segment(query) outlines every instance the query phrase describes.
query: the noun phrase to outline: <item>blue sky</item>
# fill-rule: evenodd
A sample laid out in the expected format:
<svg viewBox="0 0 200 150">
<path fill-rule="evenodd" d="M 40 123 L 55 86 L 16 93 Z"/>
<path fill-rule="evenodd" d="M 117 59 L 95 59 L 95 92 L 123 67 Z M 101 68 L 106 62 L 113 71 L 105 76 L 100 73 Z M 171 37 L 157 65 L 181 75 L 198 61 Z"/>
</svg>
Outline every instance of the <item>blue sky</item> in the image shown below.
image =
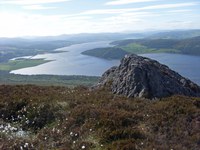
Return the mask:
<svg viewBox="0 0 200 150">
<path fill-rule="evenodd" d="M 200 29 L 200 0 L 0 0 L 0 37 L 32 36 L 40 36 L 64 34 L 85 33 L 113 32 L 142 31 L 156 30 L 175 29 Z"/>
</svg>

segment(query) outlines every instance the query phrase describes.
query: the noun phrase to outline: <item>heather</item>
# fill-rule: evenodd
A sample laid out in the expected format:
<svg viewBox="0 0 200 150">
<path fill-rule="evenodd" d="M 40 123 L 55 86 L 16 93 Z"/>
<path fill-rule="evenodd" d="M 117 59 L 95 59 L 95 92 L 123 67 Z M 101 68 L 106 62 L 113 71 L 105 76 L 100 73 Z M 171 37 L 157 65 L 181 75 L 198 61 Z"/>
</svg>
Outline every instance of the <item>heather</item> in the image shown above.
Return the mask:
<svg viewBox="0 0 200 150">
<path fill-rule="evenodd" d="M 191 97 L 180 96 L 176 95 L 171 97 L 153 100 L 134 98 L 127 98 L 110 93 L 106 87 L 92 91 L 85 87 L 81 86 L 73 88 L 50 86 L 16 85 L 18 86 L 0 85 L 0 112 L 1 116 L 0 137 L 1 149 L 70 149 L 85 149 L 102 150 L 107 149 L 124 150 L 145 149 L 143 150 L 154 149 L 178 149 L 183 150 L 191 149 L 196 150 L 200 148 L 200 99 Z"/>
</svg>

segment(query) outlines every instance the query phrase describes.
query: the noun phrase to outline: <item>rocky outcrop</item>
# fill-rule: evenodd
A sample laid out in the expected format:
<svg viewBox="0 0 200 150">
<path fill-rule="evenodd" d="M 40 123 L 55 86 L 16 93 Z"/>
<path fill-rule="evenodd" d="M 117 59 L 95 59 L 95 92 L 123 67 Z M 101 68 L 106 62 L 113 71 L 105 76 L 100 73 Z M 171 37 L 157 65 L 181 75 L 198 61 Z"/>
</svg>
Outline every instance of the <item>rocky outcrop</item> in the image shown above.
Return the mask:
<svg viewBox="0 0 200 150">
<path fill-rule="evenodd" d="M 160 98 L 169 96 L 174 95 L 181 95 L 199 97 L 200 95 L 200 87 L 196 84 L 185 78 L 180 75 L 166 66 L 161 64 L 154 60 L 132 54 L 133 55 L 127 55 L 121 60 L 121 64 L 117 67 L 113 67 L 104 73 L 97 86 L 98 87 L 102 87 L 106 85 L 110 86 L 113 93 L 123 95 L 129 97 L 141 97 L 153 99 L 154 98 Z"/>
</svg>

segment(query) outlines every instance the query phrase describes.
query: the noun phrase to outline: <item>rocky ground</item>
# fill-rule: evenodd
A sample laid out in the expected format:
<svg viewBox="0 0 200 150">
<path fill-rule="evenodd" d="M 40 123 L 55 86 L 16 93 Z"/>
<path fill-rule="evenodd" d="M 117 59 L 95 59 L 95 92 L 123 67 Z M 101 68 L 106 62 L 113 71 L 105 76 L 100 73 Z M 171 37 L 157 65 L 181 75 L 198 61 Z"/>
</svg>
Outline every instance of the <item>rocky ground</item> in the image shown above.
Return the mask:
<svg viewBox="0 0 200 150">
<path fill-rule="evenodd" d="M 120 65 L 117 67 L 113 67 L 104 73 L 97 87 L 109 86 L 114 94 L 125 95 L 123 96 L 132 97 L 148 98 L 152 99 L 165 97 L 175 95 L 180 95 L 200 97 L 200 87 L 188 79 L 185 78 L 180 75 L 166 66 L 161 64 L 154 60 L 132 54 L 133 55 L 128 55 L 124 57 L 121 61 Z"/>
</svg>

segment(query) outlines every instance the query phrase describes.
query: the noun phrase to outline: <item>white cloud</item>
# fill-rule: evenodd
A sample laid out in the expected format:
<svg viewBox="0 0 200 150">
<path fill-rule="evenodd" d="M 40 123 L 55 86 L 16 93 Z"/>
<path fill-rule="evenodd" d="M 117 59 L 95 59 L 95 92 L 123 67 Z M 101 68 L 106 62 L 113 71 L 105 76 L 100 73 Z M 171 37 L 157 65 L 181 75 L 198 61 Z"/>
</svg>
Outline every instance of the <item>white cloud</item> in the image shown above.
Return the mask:
<svg viewBox="0 0 200 150">
<path fill-rule="evenodd" d="M 200 27 L 200 23 L 197 16 L 190 17 L 186 16 L 187 13 L 183 13 L 184 15 L 175 15 L 174 12 L 183 12 L 189 10 L 188 6 L 192 6 L 198 4 L 194 2 L 189 3 L 169 4 L 156 5 L 152 5 L 143 7 L 135 8 L 132 7 L 124 9 L 97 9 L 85 11 L 78 13 L 73 14 L 67 13 L 59 15 L 35 15 L 30 13 L 4 12 L 0 12 L 0 37 L 4 36 L 8 37 L 19 36 L 25 36 L 29 35 L 36 36 L 38 35 L 43 36 L 64 34 L 81 33 L 85 32 L 89 33 L 106 32 L 117 32 L 131 30 L 144 30 L 150 28 L 159 29 L 192 28 L 196 28 Z M 30 4 L 22 5 L 25 9 L 54 9 L 50 7 L 45 7 L 41 4 Z M 180 20 L 180 22 L 175 22 L 172 20 Z M 188 23 L 183 21 L 188 20 Z M 40 2 L 35 0 L 34 2 Z M 159 10 L 154 12 L 153 10 Z M 61 0 L 56 0 L 57 2 Z"/>
<path fill-rule="evenodd" d="M 193 29 L 197 28 L 198 25 L 199 27 L 199 23 L 191 21 L 175 21 L 171 20 L 173 21 L 168 21 L 160 23 L 161 24 L 156 24 L 155 27 L 159 28 L 163 27 L 161 28 L 166 27 L 168 27 L 168 29 L 174 29 L 172 30 L 177 29 L 184 29 L 193 28 Z"/>
<path fill-rule="evenodd" d="M 163 9 L 179 8 L 183 7 L 194 6 L 200 3 L 192 2 L 191 2 L 189 3 L 185 3 L 169 4 L 165 4 L 155 5 L 147 6 L 138 8 L 134 8 L 118 9 L 103 9 L 89 10 L 81 13 L 83 16 L 84 14 L 91 15 L 96 15 L 100 14 L 98 15 L 105 14 L 118 14 L 128 12 L 142 11 L 147 10 Z"/>
<path fill-rule="evenodd" d="M 180 3 L 172 4 L 168 4 L 154 5 L 141 8 L 141 10 L 158 9 L 162 9 L 177 8 L 182 7 L 193 6 L 197 5 L 200 3 L 193 2 L 189 2 L 187 3 Z"/>
<path fill-rule="evenodd" d="M 74 16 L 66 15 L 36 15 L 25 13 L 0 13 L 0 18 L 1 22 L 0 27 L 0 37 L 4 37 L 27 36 L 39 36 L 37 35 L 43 36 L 64 34 L 85 33 L 111 32 L 118 32 L 130 30 L 131 31 L 135 30 L 136 31 L 148 29 L 150 28 L 155 29 L 164 29 L 187 28 L 197 28 L 200 24 L 198 20 L 185 22 L 180 19 L 180 22 L 175 22 L 170 19 L 163 21 L 159 22 L 159 16 L 163 17 L 162 14 L 147 12 L 125 12 L 127 13 L 112 15 L 114 16 L 98 19 L 85 15 Z"/>
<path fill-rule="evenodd" d="M 171 13 L 177 13 L 188 12 L 192 12 L 192 10 L 188 9 L 179 9 L 177 10 L 171 10 L 166 12 Z"/>
<path fill-rule="evenodd" d="M 126 4 L 135 3 L 148 2 L 157 1 L 155 0 L 115 0 L 113 1 L 107 2 L 106 5 L 122 5 Z"/>
<path fill-rule="evenodd" d="M 131 13 L 123 13 L 116 16 L 108 17 L 102 20 L 113 22 L 111 21 L 116 21 L 120 23 L 121 22 L 129 22 L 129 23 L 133 22 L 144 21 L 142 20 L 146 17 L 151 17 L 160 16 L 159 14 L 148 12 L 135 12 Z"/>
<path fill-rule="evenodd" d="M 53 3 L 66 2 L 71 0 L 1 0 L 0 3 L 1 4 L 7 4 L 22 5 L 33 5 L 44 4 Z"/>
<path fill-rule="evenodd" d="M 52 9 L 56 9 L 56 7 L 45 7 L 41 5 L 25 5 L 27 6 L 22 6 L 23 9 L 34 10 L 39 10 Z"/>
<path fill-rule="evenodd" d="M 1 22 L 0 27 L 0 37 L 7 37 L 24 36 L 31 35 L 36 36 L 41 35 L 39 36 L 52 35 L 56 35 L 70 33 L 77 33 L 85 31 L 87 32 L 90 29 L 93 22 L 91 21 L 90 20 L 91 16 L 84 16 L 70 17 L 67 15 L 36 15 L 25 13 L 0 13 L 0 18 Z"/>
<path fill-rule="evenodd" d="M 96 15 L 101 14 L 99 15 L 104 14 L 118 14 L 126 12 L 130 10 L 131 9 L 98 9 L 94 10 L 90 10 L 80 13 L 82 15 Z"/>
</svg>

